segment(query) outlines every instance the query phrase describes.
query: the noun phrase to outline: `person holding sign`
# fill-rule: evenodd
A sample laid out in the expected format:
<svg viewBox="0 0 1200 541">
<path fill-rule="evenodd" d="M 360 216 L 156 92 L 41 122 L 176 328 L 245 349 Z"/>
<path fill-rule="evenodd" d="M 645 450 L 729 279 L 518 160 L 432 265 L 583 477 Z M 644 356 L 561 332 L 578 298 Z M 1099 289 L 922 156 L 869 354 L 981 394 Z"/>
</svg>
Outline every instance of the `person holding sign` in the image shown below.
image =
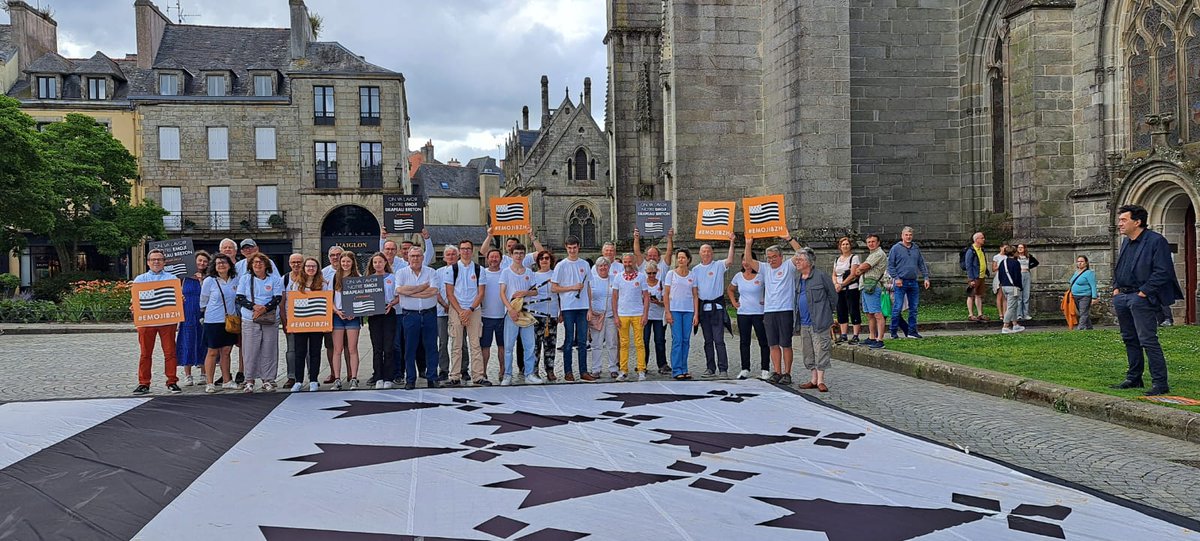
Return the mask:
<svg viewBox="0 0 1200 541">
<path fill-rule="evenodd" d="M 524 265 L 526 247 L 518 242 L 510 251 L 512 264 L 503 270 L 499 282 L 499 294 L 507 312 L 504 321 L 504 334 L 505 338 L 503 368 L 505 374 L 501 380 L 501 386 L 511 385 L 512 379 L 512 368 L 518 336 L 523 345 L 524 361 L 524 378 L 527 383 L 536 384 L 544 383 L 537 375 L 537 364 L 535 354 L 535 328 L 532 318 L 522 310 L 526 301 L 538 294 L 534 280 L 534 272 Z"/>
<path fill-rule="evenodd" d="M 177 323 L 156 326 L 138 326 L 137 331 L 140 349 L 138 372 L 139 385 L 134 389 L 133 394 L 146 394 L 150 392 L 152 357 L 156 339 L 160 340 L 165 363 L 164 373 L 168 390 L 174 395 L 182 392 L 178 385 L 176 347 L 175 339 Z M 148 252 L 147 257 L 148 272 L 141 274 L 134 278 L 133 283 L 172 281 L 178 280 L 176 276 L 164 270 L 166 259 L 164 251 L 155 249 Z M 135 297 L 132 302 L 138 302 Z"/>
<path fill-rule="evenodd" d="M 635 261 L 642 273 L 646 271 L 647 263 L 652 262 L 664 270 L 667 267 L 662 262 L 660 249 L 655 245 L 648 247 L 643 254 L 640 244 L 641 236 L 639 230 L 635 228 L 633 235 L 633 246 Z M 667 229 L 666 236 L 667 240 L 666 253 L 670 254 L 674 253 L 673 246 L 674 228 Z"/>
<path fill-rule="evenodd" d="M 776 244 L 766 248 L 766 261 L 757 261 L 752 258 L 753 240 L 748 238 L 743 257 L 744 264 L 757 272 L 763 283 L 764 307 L 764 323 L 770 352 L 772 373 L 767 380 L 773 383 L 792 384 L 791 369 L 793 359 L 792 340 L 795 300 L 795 267 L 785 262 L 780 249 Z M 794 250 L 801 250 L 801 245 L 788 233 L 784 238 Z"/>
<path fill-rule="evenodd" d="M 399 300 L 396 294 L 396 282 L 391 263 L 392 259 L 377 251 L 370 259 L 369 268 L 371 276 L 384 276 L 385 297 L 387 301 L 383 313 L 366 317 L 370 328 L 370 339 L 372 344 L 373 378 L 376 389 L 392 389 L 395 357 L 393 348 L 397 331 L 398 317 L 391 312 Z"/>
<path fill-rule="evenodd" d="M 202 286 L 201 282 L 206 276 L 212 256 L 202 250 L 195 253 L 194 257 L 197 271 L 194 276 L 181 277 L 185 320 L 179 326 L 176 343 L 178 365 L 184 367 L 184 386 L 194 386 L 195 380 L 192 371 L 194 366 L 203 367 L 207 351 L 204 338 L 200 298 Z"/>
<path fill-rule="evenodd" d="M 591 295 L 585 286 L 589 279 L 589 266 L 587 262 L 579 258 L 580 239 L 573 235 L 566 238 L 565 243 L 567 258 L 558 262 L 551 284 L 551 293 L 559 295 L 565 338 L 563 349 L 564 365 L 564 381 L 575 382 L 572 365 L 572 347 L 578 355 L 580 379 L 593 382 L 596 378 L 587 370 L 588 327 L 587 315 L 591 302 Z"/>
<path fill-rule="evenodd" d="M 336 360 L 341 358 L 344 350 L 349 350 L 348 377 L 348 383 L 350 390 L 356 390 L 358 385 L 357 374 L 360 360 L 358 350 L 358 341 L 362 322 L 356 317 L 347 317 L 342 304 L 342 293 L 344 281 L 348 278 L 360 276 L 355 253 L 348 251 L 343 251 L 339 258 L 333 282 L 335 316 L 333 320 L 333 351 L 332 358 Z M 333 390 L 341 390 L 343 386 L 339 373 L 340 366 L 336 363 L 331 366 L 333 373 Z"/>
<path fill-rule="evenodd" d="M 227 321 L 236 326 L 236 330 L 240 333 L 240 320 L 236 323 L 229 320 L 228 316 L 237 314 L 234 264 L 233 259 L 223 253 L 217 253 L 201 288 L 200 299 L 201 311 L 205 329 L 204 336 L 207 348 L 207 353 L 204 363 L 206 393 L 215 393 L 219 389 L 214 382 L 216 368 L 219 360 L 225 389 L 236 389 L 236 385 L 231 377 L 230 354 L 239 334 L 228 332 Z"/>
<path fill-rule="evenodd" d="M 618 327 L 619 371 L 618 381 L 626 381 L 629 371 L 629 348 L 634 345 L 636 359 L 637 381 L 645 381 L 646 350 L 643 338 L 643 330 L 648 320 L 649 295 L 646 288 L 646 275 L 638 270 L 633 253 L 627 253 L 622 256 L 624 272 L 620 275 L 613 276 L 611 280 L 613 313 Z"/>
<path fill-rule="evenodd" d="M 724 279 L 728 267 L 734 265 L 734 259 L 736 234 L 731 232 L 728 236 L 729 240 L 727 259 L 714 261 L 714 251 L 711 244 L 702 244 L 699 252 L 701 262 L 693 268 L 699 297 L 699 319 L 704 341 L 703 345 L 706 361 L 706 369 L 702 377 L 709 378 L 716 376 L 728 378 L 728 360 L 724 337 L 725 328 L 731 328 L 723 297 Z"/>
<path fill-rule="evenodd" d="M 438 325 L 437 314 L 440 280 L 436 271 L 423 263 L 427 258 L 422 248 L 414 246 L 407 252 L 409 265 L 398 270 L 395 277 L 396 290 L 399 299 L 405 348 L 404 360 L 405 366 L 405 390 L 416 389 L 418 346 L 423 346 L 426 363 L 424 375 L 428 388 L 439 388 L 438 377 L 437 351 Z"/>
<path fill-rule="evenodd" d="M 304 387 L 305 367 L 308 371 L 308 391 L 317 391 L 319 387 L 319 377 L 321 352 L 323 339 L 326 333 L 318 331 L 316 332 L 297 332 L 292 334 L 295 350 L 293 358 L 293 372 L 296 381 L 291 388 L 291 392 L 300 392 Z M 287 292 L 307 293 L 331 290 L 331 285 L 325 281 L 319 261 L 312 257 L 307 257 L 302 262 L 300 274 L 292 279 L 288 286 Z"/>
<path fill-rule="evenodd" d="M 251 271 L 240 278 L 235 302 L 242 308 L 242 342 L 246 375 L 244 392 L 251 393 L 255 391 L 255 379 L 262 379 L 262 392 L 274 392 L 278 373 L 279 341 L 278 327 L 279 321 L 277 307 L 282 303 L 283 285 L 281 277 L 269 274 L 270 260 L 265 254 L 255 253 L 250 256 L 248 266 Z"/>
<path fill-rule="evenodd" d="M 689 269 L 692 259 L 690 252 L 685 248 L 679 248 L 675 255 L 676 267 L 668 272 L 664 280 L 664 304 L 670 309 L 665 315 L 666 323 L 670 326 L 672 341 L 671 354 L 672 376 L 677 380 L 689 380 L 693 378 L 688 371 L 688 357 L 692 330 L 699 325 L 699 301 L 695 276 Z"/>
</svg>

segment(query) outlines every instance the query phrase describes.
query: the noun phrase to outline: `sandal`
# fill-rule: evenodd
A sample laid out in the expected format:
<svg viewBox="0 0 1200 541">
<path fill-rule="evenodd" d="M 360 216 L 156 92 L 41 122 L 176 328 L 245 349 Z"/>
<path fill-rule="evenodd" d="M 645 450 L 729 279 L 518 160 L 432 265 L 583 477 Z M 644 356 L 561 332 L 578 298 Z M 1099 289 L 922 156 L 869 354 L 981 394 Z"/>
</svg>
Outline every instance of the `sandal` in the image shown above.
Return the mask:
<svg viewBox="0 0 1200 541">
<path fill-rule="evenodd" d="M 686 373 L 675 376 L 674 377 L 675 380 L 682 381 L 691 380 L 692 378 L 689 373 Z"/>
<path fill-rule="evenodd" d="M 968 317 L 968 321 L 973 322 L 979 322 L 980 320 L 978 316 L 975 316 L 973 315 Z"/>
<path fill-rule="evenodd" d="M 803 389 L 811 389 L 818 388 L 818 385 L 809 381 L 810 382 L 806 382 L 799 385 L 798 388 Z"/>
<path fill-rule="evenodd" d="M 816 386 L 819 392 L 827 392 L 830 390 L 829 389 L 826 384 L 822 383 L 821 383 Z"/>
</svg>

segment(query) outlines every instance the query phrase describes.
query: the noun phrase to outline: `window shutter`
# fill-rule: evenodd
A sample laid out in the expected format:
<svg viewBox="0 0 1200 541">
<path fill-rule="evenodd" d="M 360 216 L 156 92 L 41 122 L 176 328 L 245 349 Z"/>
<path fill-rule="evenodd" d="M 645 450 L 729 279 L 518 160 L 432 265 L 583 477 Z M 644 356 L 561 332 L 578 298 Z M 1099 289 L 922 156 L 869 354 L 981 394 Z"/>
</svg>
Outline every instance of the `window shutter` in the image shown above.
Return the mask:
<svg viewBox="0 0 1200 541">
<path fill-rule="evenodd" d="M 181 215 L 181 189 L 177 187 L 163 187 L 161 190 L 162 206 L 169 214 L 163 218 L 165 228 L 171 230 L 177 230 L 181 229 L 182 222 Z"/>
<path fill-rule="evenodd" d="M 180 139 L 178 127 L 159 127 L 159 154 L 160 160 L 180 160 Z"/>
<path fill-rule="evenodd" d="M 208 158 L 211 160 L 228 160 L 228 127 L 208 127 Z"/>
<path fill-rule="evenodd" d="M 259 227 L 267 227 L 271 215 L 277 214 L 278 210 L 277 199 L 277 186 L 257 186 L 258 223 Z"/>
<path fill-rule="evenodd" d="M 228 230 L 230 222 L 230 188 L 227 186 L 210 186 L 209 191 L 210 225 L 211 229 L 218 230 Z"/>
<path fill-rule="evenodd" d="M 276 145 L 275 128 L 269 127 L 265 128 L 260 127 L 255 129 L 256 151 L 256 159 L 263 160 L 272 160 L 276 159 Z"/>
</svg>

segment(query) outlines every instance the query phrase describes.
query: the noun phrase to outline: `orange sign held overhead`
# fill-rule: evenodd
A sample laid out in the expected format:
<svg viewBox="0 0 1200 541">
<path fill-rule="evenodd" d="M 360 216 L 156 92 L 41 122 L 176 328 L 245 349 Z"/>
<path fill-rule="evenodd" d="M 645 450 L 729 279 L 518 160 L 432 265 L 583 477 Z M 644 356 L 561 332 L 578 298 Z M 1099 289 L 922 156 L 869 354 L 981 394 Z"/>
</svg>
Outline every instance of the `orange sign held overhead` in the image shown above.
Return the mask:
<svg viewBox="0 0 1200 541">
<path fill-rule="evenodd" d="M 699 240 L 728 240 L 734 228 L 734 215 L 736 203 L 731 201 L 700 201 L 698 205 L 695 234 L 695 238 Z"/>
<path fill-rule="evenodd" d="M 332 321 L 333 291 L 317 291 L 304 293 L 296 291 L 289 291 L 286 295 L 286 316 L 285 333 L 332 332 Z"/>
<path fill-rule="evenodd" d="M 135 327 L 161 326 L 184 322 L 183 301 L 181 283 L 177 278 L 162 281 L 135 283 L 131 284 L 131 308 Z"/>
<path fill-rule="evenodd" d="M 787 235 L 788 231 L 784 206 L 784 198 L 782 194 L 759 197 L 743 198 L 742 203 L 744 214 L 745 237 L 750 239 L 759 238 L 773 238 Z"/>
<path fill-rule="evenodd" d="M 495 234 L 516 233 L 531 233 L 530 201 L 528 197 L 499 197 L 490 199 L 491 211 L 491 225 Z"/>
</svg>

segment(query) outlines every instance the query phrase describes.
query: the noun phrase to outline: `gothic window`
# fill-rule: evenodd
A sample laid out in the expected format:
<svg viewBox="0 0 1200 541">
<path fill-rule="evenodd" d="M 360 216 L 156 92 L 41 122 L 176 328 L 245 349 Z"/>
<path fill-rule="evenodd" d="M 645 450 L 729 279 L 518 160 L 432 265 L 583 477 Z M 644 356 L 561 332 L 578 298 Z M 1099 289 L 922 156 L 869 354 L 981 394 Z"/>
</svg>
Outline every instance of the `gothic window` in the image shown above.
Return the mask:
<svg viewBox="0 0 1200 541">
<path fill-rule="evenodd" d="M 1200 20 L 1193 6 L 1181 12 L 1171 3 L 1184 3 L 1177 0 L 1157 0 L 1150 8 L 1134 10 L 1138 13 L 1126 32 L 1126 64 L 1129 75 L 1129 128 L 1132 150 L 1149 150 L 1153 144 L 1152 133 L 1162 128 L 1146 124 L 1148 117 L 1160 115 L 1173 117 L 1167 137 L 1169 145 L 1181 141 L 1200 141 Z"/>
<path fill-rule="evenodd" d="M 598 247 L 597 238 L 597 227 L 595 218 L 588 206 L 580 205 L 571 213 L 568 226 L 568 233 L 577 237 L 581 240 L 581 248 L 586 249 L 594 249 Z"/>
<path fill-rule="evenodd" d="M 1186 122 L 1189 135 L 1188 142 L 1200 141 L 1200 16 L 1193 15 L 1189 22 L 1190 31 L 1183 34 L 1189 36 L 1186 42 L 1186 71 L 1188 75 L 1186 85 L 1187 92 L 1186 105 L 1183 109 L 1186 113 L 1188 118 Z M 1183 118 L 1179 125 L 1184 125 Z"/>
<path fill-rule="evenodd" d="M 1178 113 L 1178 72 L 1176 60 L 1176 44 L 1174 32 L 1168 26 L 1161 26 L 1162 30 L 1157 52 L 1158 84 L 1159 97 L 1158 102 L 1158 112 L 1163 115 L 1170 114 L 1174 120 L 1171 124 L 1171 132 L 1168 136 L 1171 143 L 1178 141 L 1179 124 L 1181 119 Z"/>
<path fill-rule="evenodd" d="M 589 168 L 588 172 L 590 180 L 596 180 L 596 159 L 591 159 L 588 164 Z"/>
<path fill-rule="evenodd" d="M 996 43 L 992 66 L 989 74 L 991 115 L 992 128 L 991 137 L 992 163 L 992 191 L 993 211 L 997 213 L 1003 213 L 1008 211 L 1007 169 L 1007 151 L 1006 136 L 1007 130 L 1004 88 L 1003 51 L 1003 42 L 998 39 Z"/>
<path fill-rule="evenodd" d="M 1135 41 L 1133 47 L 1133 55 L 1129 61 L 1131 99 L 1130 100 L 1130 118 L 1132 123 L 1133 145 L 1133 150 L 1145 150 L 1150 148 L 1151 140 L 1149 127 L 1144 121 L 1146 116 L 1151 114 L 1151 97 L 1150 62 L 1144 39 L 1138 37 Z"/>
<path fill-rule="evenodd" d="M 581 148 L 576 151 L 573 162 L 576 165 L 571 178 L 575 180 L 588 180 L 588 160 L 586 152 Z"/>
</svg>

